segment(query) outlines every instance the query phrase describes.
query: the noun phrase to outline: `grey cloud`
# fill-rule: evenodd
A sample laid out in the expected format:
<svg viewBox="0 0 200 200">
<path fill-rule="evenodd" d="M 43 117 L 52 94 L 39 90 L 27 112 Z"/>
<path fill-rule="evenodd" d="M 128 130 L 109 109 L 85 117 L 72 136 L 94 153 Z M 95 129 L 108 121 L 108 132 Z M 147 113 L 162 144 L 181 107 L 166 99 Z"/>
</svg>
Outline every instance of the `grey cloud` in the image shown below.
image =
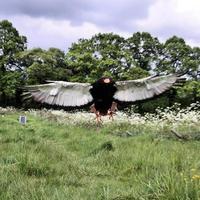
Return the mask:
<svg viewBox="0 0 200 200">
<path fill-rule="evenodd" d="M 200 39 L 199 34 L 200 36 L 200 31 L 198 29 L 194 29 L 194 27 L 192 27 L 192 24 L 185 24 L 183 23 L 179 24 L 177 23 L 176 25 L 172 25 L 170 24 L 163 26 L 160 27 L 155 30 L 150 30 L 151 34 L 155 36 L 155 35 L 159 35 L 160 36 L 166 40 L 175 35 L 184 39 L 186 42 L 192 39 L 193 40 L 198 44 L 200 43 Z M 194 31 L 191 31 L 192 30 Z"/>
<path fill-rule="evenodd" d="M 54 1 L 50 0 L 7 0 L 5 1 L 1 1 L 0 6 L 0 12 L 4 14 L 11 15 L 18 15 L 22 14 L 27 15 L 33 17 L 41 17 L 48 18 L 69 20 L 72 24 L 81 24 L 86 21 L 93 23 L 100 26 L 106 26 L 116 28 L 132 29 L 133 23 L 132 25 L 133 20 L 141 18 L 145 18 L 148 14 L 148 10 L 150 5 L 157 0 L 142 0 L 144 1 L 136 0 L 74 0 L 58 0 Z"/>
<path fill-rule="evenodd" d="M 27 15 L 33 17 L 44 17 L 49 18 L 49 17 L 53 18 L 68 19 L 76 17 L 78 13 L 76 12 L 82 10 L 83 5 L 85 5 L 78 0 L 73 0 L 72 2 L 63 0 L 52 1 L 50 0 L 9 0 L 5 1 L 0 2 L 0 12 L 9 15 L 13 15 L 17 14 L 18 15 L 22 14 Z"/>
</svg>

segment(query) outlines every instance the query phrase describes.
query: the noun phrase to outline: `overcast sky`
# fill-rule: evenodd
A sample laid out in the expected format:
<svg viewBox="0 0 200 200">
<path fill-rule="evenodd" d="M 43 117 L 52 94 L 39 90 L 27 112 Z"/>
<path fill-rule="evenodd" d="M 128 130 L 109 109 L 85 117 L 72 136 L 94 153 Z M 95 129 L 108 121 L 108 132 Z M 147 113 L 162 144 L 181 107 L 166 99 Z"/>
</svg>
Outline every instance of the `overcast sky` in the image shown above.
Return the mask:
<svg viewBox="0 0 200 200">
<path fill-rule="evenodd" d="M 187 43 L 193 46 L 200 46 L 200 0 L 4 0 L 0 0 L 0 20 L 7 19 L 12 22 L 14 27 L 16 27 L 20 34 L 26 36 L 28 40 L 28 48 L 39 47 L 43 48 L 56 47 L 66 51 L 72 42 L 76 42 L 80 38 L 89 38 L 95 34 L 100 32 L 102 33 L 113 32 L 125 37 L 131 36 L 134 32 L 141 31 L 150 32 L 154 37 L 158 37 L 162 42 L 171 36 L 176 35 L 185 39 Z"/>
</svg>

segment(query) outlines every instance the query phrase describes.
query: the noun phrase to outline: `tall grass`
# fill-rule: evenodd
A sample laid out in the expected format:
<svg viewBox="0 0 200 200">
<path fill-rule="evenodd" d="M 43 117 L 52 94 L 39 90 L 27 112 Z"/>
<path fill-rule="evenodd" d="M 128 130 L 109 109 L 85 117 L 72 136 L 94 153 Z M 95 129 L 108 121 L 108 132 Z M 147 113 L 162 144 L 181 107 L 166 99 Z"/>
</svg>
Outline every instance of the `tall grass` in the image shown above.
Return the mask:
<svg viewBox="0 0 200 200">
<path fill-rule="evenodd" d="M 0 199 L 5 200 L 17 199 L 24 200 L 28 200 L 32 199 L 36 200 L 89 199 L 106 199 L 125 200 L 129 199 L 144 200 L 149 199 L 170 200 L 175 199 L 179 200 L 200 199 L 200 143 L 197 138 L 200 133 L 199 110 L 191 109 L 175 111 L 170 110 L 158 113 L 158 115 L 149 115 L 144 116 L 134 115 L 130 116 L 120 113 L 115 117 L 115 122 L 110 122 L 105 117 L 103 126 L 97 126 L 91 115 L 86 113 L 71 114 L 60 111 L 17 111 L 13 109 L 0 109 Z M 179 139 L 171 133 L 171 129 L 176 130 L 179 134 L 188 135 L 188 140 Z M 21 125 L 18 121 L 19 115 L 26 115 L 28 120 L 26 125 Z"/>
</svg>

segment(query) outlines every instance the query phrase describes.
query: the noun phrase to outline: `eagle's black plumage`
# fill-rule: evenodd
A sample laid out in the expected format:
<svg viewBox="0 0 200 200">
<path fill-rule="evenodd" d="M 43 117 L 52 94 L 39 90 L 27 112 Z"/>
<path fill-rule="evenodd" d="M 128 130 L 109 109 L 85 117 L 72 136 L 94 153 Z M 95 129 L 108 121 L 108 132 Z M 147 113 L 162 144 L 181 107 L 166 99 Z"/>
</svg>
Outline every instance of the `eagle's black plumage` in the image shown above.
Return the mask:
<svg viewBox="0 0 200 200">
<path fill-rule="evenodd" d="M 92 84 L 92 88 L 90 90 L 91 95 L 92 95 L 95 108 L 97 110 L 102 114 L 104 115 L 107 114 L 108 109 L 111 108 L 112 104 L 113 100 L 114 101 L 113 97 L 117 89 L 115 86 L 115 82 L 110 78 L 102 78 L 96 81 L 96 82 Z M 109 82 L 107 83 L 104 82 L 104 80 L 109 80 Z"/>
</svg>

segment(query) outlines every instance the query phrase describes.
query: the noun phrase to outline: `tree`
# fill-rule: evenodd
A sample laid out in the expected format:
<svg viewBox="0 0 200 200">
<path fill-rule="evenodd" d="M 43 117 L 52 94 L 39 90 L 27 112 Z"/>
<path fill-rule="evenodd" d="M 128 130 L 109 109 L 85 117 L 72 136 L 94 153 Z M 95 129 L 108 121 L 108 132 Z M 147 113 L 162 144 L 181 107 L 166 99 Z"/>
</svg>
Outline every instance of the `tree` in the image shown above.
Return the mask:
<svg viewBox="0 0 200 200">
<path fill-rule="evenodd" d="M 36 48 L 29 50 L 25 51 L 20 55 L 20 59 L 24 66 L 26 66 L 25 71 L 27 84 L 32 84 L 45 83 L 47 79 L 48 80 L 62 80 L 67 81 L 71 71 L 67 69 L 64 59 L 64 52 L 60 50 L 55 48 L 51 48 L 48 50 L 44 50 L 40 48 Z"/>
<path fill-rule="evenodd" d="M 190 46 L 185 43 L 184 39 L 180 38 L 176 36 L 174 36 L 165 41 L 167 42 L 163 44 L 162 50 L 159 55 L 158 60 L 158 64 L 156 69 L 155 70 L 159 72 L 173 73 L 178 72 L 182 72 L 189 69 L 190 65 L 192 62 L 192 56 L 191 58 L 192 49 Z"/>
<path fill-rule="evenodd" d="M 180 88 L 178 92 L 179 96 L 179 98 L 184 99 L 187 104 L 188 105 L 193 102 L 195 102 L 200 101 L 200 79 L 200 49 L 199 47 L 195 47 L 191 49 L 189 56 L 187 70 L 188 71 L 187 74 L 188 80 L 184 87 Z"/>
<path fill-rule="evenodd" d="M 126 40 L 118 35 L 111 33 L 108 34 L 98 34 L 94 36 L 90 39 L 82 39 L 77 42 L 79 43 L 74 43 L 70 49 L 66 56 L 66 61 L 68 65 L 72 70 L 73 75 L 71 78 L 72 81 L 86 81 L 91 82 L 103 76 L 110 76 L 117 80 L 132 79 L 139 78 L 143 77 L 149 73 L 141 68 L 136 68 L 135 62 L 131 56 L 127 53 L 126 44 Z"/>
<path fill-rule="evenodd" d="M 129 56 L 130 59 L 129 66 L 130 64 L 131 66 L 133 59 L 137 67 L 139 67 L 144 70 L 148 71 L 152 70 L 152 69 L 156 63 L 160 50 L 161 52 L 162 47 L 158 39 L 154 37 L 152 37 L 149 33 L 145 32 L 139 33 L 141 32 L 135 32 L 131 37 L 126 40 L 126 51 Z"/>
<path fill-rule="evenodd" d="M 178 95 L 176 98 L 178 101 L 185 99 L 186 104 L 188 105 L 192 102 L 196 102 L 199 98 L 199 93 L 198 88 L 199 84 L 198 82 L 199 77 L 200 55 L 200 49 L 197 47 L 192 48 L 188 45 L 185 42 L 183 38 L 180 38 L 176 36 L 174 36 L 170 38 L 163 44 L 162 52 L 161 50 L 158 61 L 158 65 L 155 69 L 155 71 L 165 73 L 187 72 L 187 75 L 186 75 L 189 80 L 183 87 L 184 88 L 179 88 L 177 93 Z"/>
<path fill-rule="evenodd" d="M 26 37 L 22 36 L 20 36 L 18 32 L 12 25 L 13 24 L 6 20 L 4 20 L 0 22 L 0 103 L 5 105 L 8 100 L 9 99 L 14 97 L 15 96 L 17 87 L 21 85 L 22 83 L 21 71 L 23 70 L 23 66 L 21 64 L 18 59 L 18 54 L 26 49 Z"/>
<path fill-rule="evenodd" d="M 79 43 L 73 43 L 72 46 L 67 53 L 65 59 L 67 64 L 72 72 L 72 76 L 70 77 L 70 81 L 80 81 L 87 82 L 87 81 L 91 82 L 94 78 L 93 69 L 97 67 L 98 61 L 94 55 L 94 50 L 92 46 L 91 40 L 85 39 L 81 39 L 77 42 Z"/>
</svg>

